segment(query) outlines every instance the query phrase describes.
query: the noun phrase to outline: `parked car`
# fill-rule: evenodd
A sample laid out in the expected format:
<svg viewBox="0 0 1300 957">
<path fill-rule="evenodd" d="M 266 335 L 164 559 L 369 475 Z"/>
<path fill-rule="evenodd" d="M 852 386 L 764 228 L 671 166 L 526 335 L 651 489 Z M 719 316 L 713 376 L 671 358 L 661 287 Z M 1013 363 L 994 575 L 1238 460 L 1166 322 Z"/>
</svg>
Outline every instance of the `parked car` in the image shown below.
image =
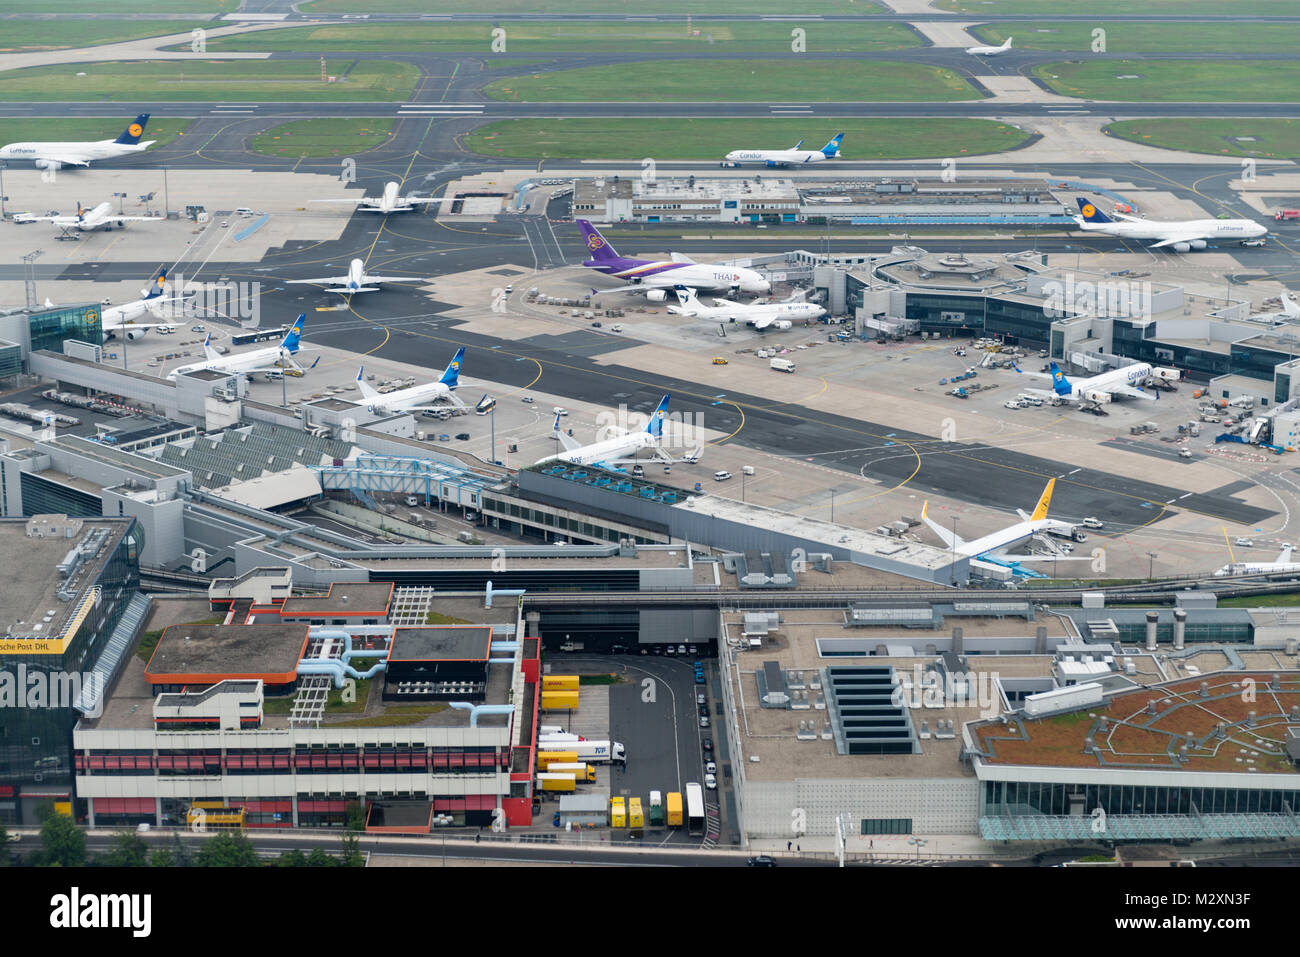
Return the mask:
<svg viewBox="0 0 1300 957">
<path fill-rule="evenodd" d="M 777 862 L 771 857 L 767 855 L 759 855 L 748 858 L 747 862 L 747 866 L 754 867 L 773 867 L 777 866 Z"/>
<path fill-rule="evenodd" d="M 713 750 L 713 742 L 711 737 L 705 737 L 702 742 L 702 746 L 705 752 L 710 752 Z"/>
<path fill-rule="evenodd" d="M 710 727 L 710 718 L 706 715 L 701 715 L 699 719 L 699 723 L 701 728 L 706 728 Z"/>
<path fill-rule="evenodd" d="M 717 771 L 717 767 L 715 761 L 710 760 L 705 763 L 705 770 L 707 774 L 715 775 Z"/>
<path fill-rule="evenodd" d="M 470 433 L 460 433 L 455 436 L 458 441 L 466 441 L 470 439 Z"/>
<path fill-rule="evenodd" d="M 717 786 L 716 777 L 714 774 L 705 774 L 705 787 L 709 790 L 716 790 Z"/>
</svg>

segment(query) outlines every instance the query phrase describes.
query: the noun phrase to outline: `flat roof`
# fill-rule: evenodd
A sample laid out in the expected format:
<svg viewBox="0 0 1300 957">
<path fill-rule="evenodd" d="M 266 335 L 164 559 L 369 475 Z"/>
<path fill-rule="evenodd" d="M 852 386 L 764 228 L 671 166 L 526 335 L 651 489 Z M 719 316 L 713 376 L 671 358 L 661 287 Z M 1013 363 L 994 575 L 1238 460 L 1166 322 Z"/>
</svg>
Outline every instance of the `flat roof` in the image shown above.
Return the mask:
<svg viewBox="0 0 1300 957">
<path fill-rule="evenodd" d="M 284 617 L 363 615 L 386 615 L 390 606 L 394 587 L 392 583 L 337 583 L 331 583 L 328 595 L 312 597 L 292 597 L 286 600 L 279 613 Z"/>
<path fill-rule="evenodd" d="M 432 625 L 432 626 L 395 627 L 393 641 L 388 657 L 388 661 L 408 661 L 431 660 L 445 661 L 460 660 L 485 660 L 489 654 L 491 639 L 491 627 L 487 625 Z"/>
<path fill-rule="evenodd" d="M 1117 694 L 1101 703 L 1086 705 L 1065 713 L 1037 719 L 1021 716 L 1009 726 L 985 722 L 970 729 L 984 765 L 1009 765 L 1210 772 L 1297 774 L 1296 766 L 1285 756 L 1287 730 L 1300 727 L 1300 720 L 1291 716 L 1291 709 L 1300 705 L 1300 672 L 1271 670 L 1259 672 L 1225 671 L 1179 679 Z M 1281 684 L 1275 689 L 1271 684 L 1276 674 Z M 1084 751 L 1090 737 L 1094 752 Z M 1255 713 L 1254 726 L 1248 724 L 1250 712 Z"/>
<path fill-rule="evenodd" d="M 305 652 L 309 630 L 307 624 L 212 625 L 178 624 L 165 629 L 147 665 L 146 676 L 152 684 L 208 683 L 226 679 L 262 679 L 270 684 L 286 684 L 295 680 L 298 663 Z"/>
</svg>

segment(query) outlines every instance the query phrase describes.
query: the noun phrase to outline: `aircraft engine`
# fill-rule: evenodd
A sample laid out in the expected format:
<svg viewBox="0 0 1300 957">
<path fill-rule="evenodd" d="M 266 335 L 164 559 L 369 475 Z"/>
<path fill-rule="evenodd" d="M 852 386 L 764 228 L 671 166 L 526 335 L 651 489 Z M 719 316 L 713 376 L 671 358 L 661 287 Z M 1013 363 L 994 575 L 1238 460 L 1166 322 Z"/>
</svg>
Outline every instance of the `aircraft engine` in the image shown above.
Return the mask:
<svg viewBox="0 0 1300 957">
<path fill-rule="evenodd" d="M 127 329 L 125 334 L 127 339 L 130 341 L 135 341 L 144 337 L 146 330 L 142 329 Z"/>
<path fill-rule="evenodd" d="M 1173 250 L 1179 253 L 1185 253 L 1190 251 L 1192 247 L 1188 242 L 1179 242 L 1172 245 Z"/>
<path fill-rule="evenodd" d="M 666 294 L 665 290 L 659 289 L 652 289 L 647 291 L 646 296 L 649 301 L 658 302 L 663 302 L 666 298 Z"/>
<path fill-rule="evenodd" d="M 1112 401 L 1112 395 L 1106 392 L 1093 390 L 1085 390 L 1083 394 L 1084 398 L 1091 402 L 1102 404 L 1108 403 Z"/>
<path fill-rule="evenodd" d="M 56 160 L 38 159 L 34 161 L 35 168 L 42 169 L 57 170 L 63 168 L 63 164 Z"/>
<path fill-rule="evenodd" d="M 1193 250 L 1203 250 L 1207 248 L 1207 241 L 1200 239 L 1192 240 L 1189 244 Z"/>
<path fill-rule="evenodd" d="M 772 323 L 772 328 L 781 331 L 785 331 L 792 328 L 792 322 L 788 320 L 779 320 Z"/>
</svg>

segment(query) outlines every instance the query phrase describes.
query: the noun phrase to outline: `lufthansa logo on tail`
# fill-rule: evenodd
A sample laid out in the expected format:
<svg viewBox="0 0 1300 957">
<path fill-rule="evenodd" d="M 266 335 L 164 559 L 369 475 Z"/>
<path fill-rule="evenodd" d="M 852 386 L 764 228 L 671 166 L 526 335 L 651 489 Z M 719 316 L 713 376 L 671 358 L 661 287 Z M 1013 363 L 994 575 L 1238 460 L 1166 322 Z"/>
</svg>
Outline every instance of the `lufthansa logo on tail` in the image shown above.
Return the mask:
<svg viewBox="0 0 1300 957">
<path fill-rule="evenodd" d="M 587 239 L 587 244 L 588 248 L 594 251 L 604 247 L 605 243 L 601 237 L 596 235 L 590 235 Z"/>
<path fill-rule="evenodd" d="M 1090 204 L 1085 204 L 1081 211 L 1084 217 L 1091 217 L 1096 214 L 1096 210 L 1094 206 Z"/>
<path fill-rule="evenodd" d="M 132 123 L 128 128 L 128 132 L 133 136 L 138 136 L 142 134 L 143 130 L 142 126 L 137 123 Z"/>
</svg>

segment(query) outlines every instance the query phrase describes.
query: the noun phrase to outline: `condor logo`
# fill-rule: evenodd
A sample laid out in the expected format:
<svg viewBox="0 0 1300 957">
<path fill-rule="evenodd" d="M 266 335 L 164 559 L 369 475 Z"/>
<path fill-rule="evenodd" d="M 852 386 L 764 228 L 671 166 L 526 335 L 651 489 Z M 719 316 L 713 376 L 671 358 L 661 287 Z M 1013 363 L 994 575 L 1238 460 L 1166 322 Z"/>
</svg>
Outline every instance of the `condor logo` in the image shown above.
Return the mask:
<svg viewBox="0 0 1300 957">
<path fill-rule="evenodd" d="M 1058 369 L 1053 376 L 1054 380 L 1059 382 L 1063 378 L 1062 374 Z"/>
<path fill-rule="evenodd" d="M 133 136 L 139 136 L 142 134 L 143 130 L 142 126 L 137 123 L 132 123 L 128 128 L 128 132 Z"/>
<path fill-rule="evenodd" d="M 1086 204 L 1081 208 L 1082 215 L 1086 218 L 1092 218 L 1096 213 L 1096 208 L 1091 204 Z"/>
<path fill-rule="evenodd" d="M 450 366 L 453 371 L 458 371 L 461 363 L 453 361 Z"/>
<path fill-rule="evenodd" d="M 588 248 L 594 251 L 604 247 L 606 245 L 604 239 L 597 235 L 590 235 L 587 239 L 587 244 Z"/>
</svg>

